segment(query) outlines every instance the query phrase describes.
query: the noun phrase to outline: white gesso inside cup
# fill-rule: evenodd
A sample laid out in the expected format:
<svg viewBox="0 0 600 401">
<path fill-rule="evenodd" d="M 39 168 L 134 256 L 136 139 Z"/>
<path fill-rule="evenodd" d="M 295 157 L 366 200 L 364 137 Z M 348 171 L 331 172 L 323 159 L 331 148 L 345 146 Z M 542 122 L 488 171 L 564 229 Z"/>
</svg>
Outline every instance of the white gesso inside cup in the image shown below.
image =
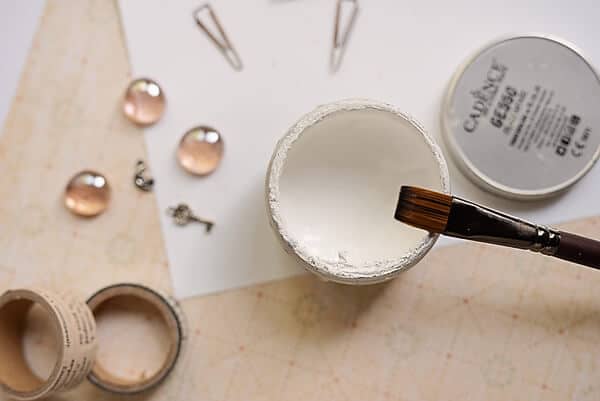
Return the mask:
<svg viewBox="0 0 600 401">
<path fill-rule="evenodd" d="M 286 249 L 298 258 L 307 269 L 328 280 L 350 284 L 367 284 L 385 281 L 416 264 L 430 249 L 437 239 L 437 235 L 405 225 L 393 218 L 401 185 L 413 185 L 449 193 L 448 168 L 439 147 L 414 120 L 390 105 L 374 101 L 357 99 L 340 101 L 319 107 L 301 118 L 277 144 L 267 173 L 266 191 L 267 205 L 272 227 Z"/>
</svg>

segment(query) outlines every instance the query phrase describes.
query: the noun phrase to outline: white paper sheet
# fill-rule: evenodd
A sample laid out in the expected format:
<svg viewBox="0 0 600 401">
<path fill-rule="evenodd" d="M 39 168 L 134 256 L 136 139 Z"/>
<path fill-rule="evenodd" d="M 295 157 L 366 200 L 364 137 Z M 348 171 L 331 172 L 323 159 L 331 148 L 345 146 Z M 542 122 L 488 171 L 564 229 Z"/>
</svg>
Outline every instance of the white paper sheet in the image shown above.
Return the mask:
<svg viewBox="0 0 600 401">
<path fill-rule="evenodd" d="M 179 297 L 192 296 L 292 275 L 302 271 L 292 259 L 281 251 L 268 226 L 263 197 L 264 175 L 274 144 L 299 117 L 319 104 L 347 97 L 367 97 L 392 103 L 415 117 L 435 136 L 439 136 L 439 106 L 446 84 L 458 65 L 480 47 L 493 39 L 512 33 L 550 33 L 577 44 L 595 65 L 600 64 L 599 25 L 600 10 L 593 1 L 564 3 L 560 6 L 544 1 L 507 0 L 501 3 L 459 0 L 443 2 L 435 1 L 361 0 L 361 10 L 340 71 L 334 76 L 328 70 L 335 0 L 215 0 L 211 3 L 245 64 L 243 72 L 235 72 L 194 23 L 191 13 L 202 1 L 121 0 L 120 5 L 134 75 L 154 77 L 164 87 L 169 103 L 164 119 L 145 133 L 151 167 L 157 182 L 156 190 L 161 210 L 182 201 L 188 202 L 199 215 L 216 220 L 215 232 L 205 236 L 202 226 L 176 227 L 163 212 L 161 218 L 174 285 Z M 542 222 L 551 223 L 600 213 L 600 168 L 596 168 L 568 193 L 551 201 L 526 203 L 503 200 L 483 192 L 464 178 L 448 157 L 454 193 Z M 205 178 L 195 178 L 183 172 L 176 163 L 175 152 L 180 136 L 197 123 L 212 125 L 222 132 L 226 143 L 225 158 L 217 173 Z"/>
<path fill-rule="evenodd" d="M 37 28 L 39 18 L 42 13 L 45 4 L 45 0 L 31 0 L 27 1 L 13 0 L 3 0 L 0 4 L 0 52 L 2 59 L 0 66 L 0 108 L 0 127 L 4 126 L 4 121 L 11 105 L 18 84 L 22 69 L 30 49 L 31 43 Z M 0 135 L 4 131 L 0 129 Z"/>
</svg>

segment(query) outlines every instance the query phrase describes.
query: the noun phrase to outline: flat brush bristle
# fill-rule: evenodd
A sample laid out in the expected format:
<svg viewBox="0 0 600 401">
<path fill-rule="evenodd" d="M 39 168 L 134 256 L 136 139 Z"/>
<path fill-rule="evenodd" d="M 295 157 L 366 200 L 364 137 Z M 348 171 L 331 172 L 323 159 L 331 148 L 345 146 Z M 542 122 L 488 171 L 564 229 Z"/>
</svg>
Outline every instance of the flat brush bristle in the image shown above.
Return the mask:
<svg viewBox="0 0 600 401">
<path fill-rule="evenodd" d="M 445 231 L 452 204 L 452 196 L 442 193 L 416 187 L 406 186 L 402 186 L 395 214 L 396 219 L 412 226 L 436 233 L 441 233 Z"/>
</svg>

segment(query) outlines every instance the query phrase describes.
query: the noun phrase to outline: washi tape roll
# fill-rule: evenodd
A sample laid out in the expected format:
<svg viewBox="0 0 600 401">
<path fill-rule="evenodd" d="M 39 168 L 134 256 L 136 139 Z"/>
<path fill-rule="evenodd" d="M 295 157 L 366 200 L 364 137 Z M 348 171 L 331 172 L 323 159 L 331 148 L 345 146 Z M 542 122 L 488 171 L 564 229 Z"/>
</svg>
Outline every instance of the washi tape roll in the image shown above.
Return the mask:
<svg viewBox="0 0 600 401">
<path fill-rule="evenodd" d="M 89 308 L 69 294 L 57 294 L 41 289 L 18 289 L 5 292 L 0 298 L 0 387 L 9 397 L 19 400 L 34 400 L 70 389 L 82 382 L 90 371 L 95 359 L 96 346 L 95 323 Z M 24 357 L 23 340 L 27 316 L 32 307 L 37 303 L 47 315 L 52 324 L 59 346 L 56 362 L 48 378 L 39 378 Z"/>
<path fill-rule="evenodd" d="M 169 341 L 168 351 L 158 370 L 149 374 L 145 372 L 134 377 L 125 377 L 120 374 L 117 366 L 108 366 L 99 357 L 88 377 L 90 381 L 102 389 L 118 394 L 134 394 L 146 391 L 154 388 L 164 381 L 174 368 L 183 348 L 186 338 L 186 328 L 184 316 L 176 300 L 160 292 L 138 284 L 125 283 L 110 286 L 100 290 L 90 297 L 87 302 L 96 318 L 100 339 L 100 355 L 112 351 L 102 347 L 111 346 L 102 341 L 102 334 L 105 330 L 103 319 L 98 315 L 114 315 L 123 314 L 124 309 L 135 304 L 142 304 L 160 317 L 160 321 L 167 330 Z M 149 340 L 146 336 L 135 340 L 137 344 L 129 344 L 133 347 L 141 344 L 146 345 Z M 123 347 L 122 338 L 117 341 L 111 340 L 113 344 Z M 110 328 L 109 333 L 111 337 L 119 335 Z M 130 338 L 131 333 L 127 333 Z"/>
</svg>

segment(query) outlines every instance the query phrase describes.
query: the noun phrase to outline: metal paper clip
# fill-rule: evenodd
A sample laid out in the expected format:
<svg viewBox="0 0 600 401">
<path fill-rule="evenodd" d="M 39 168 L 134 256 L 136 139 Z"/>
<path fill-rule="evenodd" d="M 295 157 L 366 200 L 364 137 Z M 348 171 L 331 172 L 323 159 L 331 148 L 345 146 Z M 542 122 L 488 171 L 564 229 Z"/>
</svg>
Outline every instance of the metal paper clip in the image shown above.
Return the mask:
<svg viewBox="0 0 600 401">
<path fill-rule="evenodd" d="M 145 163 L 141 160 L 137 160 L 135 168 L 134 183 L 137 188 L 143 191 L 148 192 L 152 190 L 154 183 L 154 179 L 146 176 L 144 174 L 147 168 Z"/>
<path fill-rule="evenodd" d="M 338 0 L 336 8 L 333 43 L 330 60 L 330 67 L 332 72 L 338 71 L 341 64 L 342 60 L 350 34 L 354 26 L 359 9 L 358 0 Z M 348 4 L 351 8 L 348 21 L 344 30 L 342 32 L 342 12 L 344 2 Z"/>
<path fill-rule="evenodd" d="M 241 71 L 243 67 L 242 61 L 225 32 L 211 5 L 207 3 L 197 8 L 193 13 L 193 17 L 197 24 L 217 47 L 223 54 L 226 59 L 235 70 Z M 217 32 L 220 38 L 212 32 L 202 20 L 202 13 L 208 12 L 208 16 L 212 20 L 212 24 L 216 27 Z"/>
</svg>

